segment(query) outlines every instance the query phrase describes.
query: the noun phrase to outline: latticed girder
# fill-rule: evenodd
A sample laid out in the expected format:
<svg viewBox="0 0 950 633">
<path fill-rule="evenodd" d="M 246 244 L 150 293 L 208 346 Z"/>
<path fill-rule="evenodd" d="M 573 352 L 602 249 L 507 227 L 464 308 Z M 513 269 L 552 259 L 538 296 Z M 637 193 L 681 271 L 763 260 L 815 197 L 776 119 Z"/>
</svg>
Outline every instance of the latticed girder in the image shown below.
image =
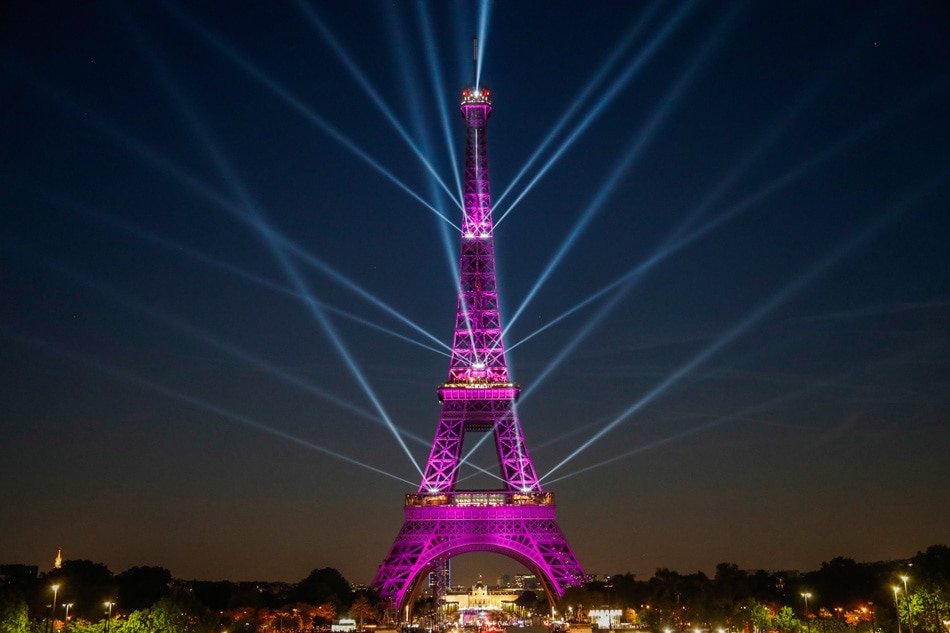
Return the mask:
<svg viewBox="0 0 950 633">
<path fill-rule="evenodd" d="M 465 381 L 502 383 L 508 381 L 508 372 L 504 349 L 495 270 L 486 130 L 491 108 L 489 99 L 463 101 L 462 111 L 467 131 L 463 191 L 463 213 L 460 260 L 460 288 L 448 382 L 454 383 Z"/>
<path fill-rule="evenodd" d="M 528 452 L 517 416 L 514 402 L 509 402 L 509 408 L 498 420 L 494 428 L 499 461 L 502 474 L 502 478 L 509 490 L 515 490 L 523 492 L 541 492 L 541 485 Z"/>
<path fill-rule="evenodd" d="M 490 104 L 462 105 L 462 114 L 466 121 L 466 151 L 463 175 L 463 200 L 464 212 L 462 229 L 463 235 L 486 236 L 491 234 L 492 227 L 487 145 L 487 121 L 491 112 Z"/>
<path fill-rule="evenodd" d="M 579 585 L 586 580 L 584 572 L 557 524 L 554 505 L 540 506 L 406 507 L 406 522 L 372 583 L 393 609 L 402 610 L 422 574 L 426 574 L 438 560 L 474 551 L 499 553 L 511 557 L 535 573 L 555 596 L 560 597 L 568 587 Z"/>
<path fill-rule="evenodd" d="M 465 431 L 485 432 L 493 431 L 504 489 L 513 492 L 541 492 L 540 483 L 527 449 L 514 404 L 517 388 L 513 386 L 505 389 L 443 389 L 443 402 L 442 413 L 430 454 L 419 489 L 420 493 L 431 494 L 455 491 Z M 459 398 L 466 395 L 472 396 L 468 398 Z"/>
<path fill-rule="evenodd" d="M 492 243 L 490 238 L 462 238 L 462 256 L 460 263 L 460 295 L 456 317 L 452 359 L 450 364 L 449 381 L 454 382 L 469 379 L 483 379 L 495 382 L 504 382 L 508 380 L 507 364 L 505 358 Z"/>
</svg>

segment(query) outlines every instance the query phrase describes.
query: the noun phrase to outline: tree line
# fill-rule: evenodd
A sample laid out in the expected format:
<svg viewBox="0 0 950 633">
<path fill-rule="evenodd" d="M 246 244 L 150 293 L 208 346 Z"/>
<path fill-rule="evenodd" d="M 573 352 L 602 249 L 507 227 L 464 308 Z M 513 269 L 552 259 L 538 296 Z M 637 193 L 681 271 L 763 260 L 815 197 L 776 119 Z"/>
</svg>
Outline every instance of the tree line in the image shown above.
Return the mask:
<svg viewBox="0 0 950 633">
<path fill-rule="evenodd" d="M 669 631 L 730 631 L 796 633 L 867 633 L 883 631 L 895 633 L 950 633 L 950 547 L 935 545 L 905 561 L 859 563 L 850 558 L 838 557 L 822 564 L 819 569 L 805 573 L 793 572 L 743 571 L 733 564 L 720 563 L 711 578 L 702 572 L 683 574 L 659 568 L 651 579 L 640 581 L 631 574 L 620 574 L 568 590 L 558 605 L 560 613 L 575 617 L 593 608 L 620 609 L 624 622 L 649 628 L 658 633 Z"/>
<path fill-rule="evenodd" d="M 686 574 L 659 568 L 649 580 L 639 580 L 631 573 L 621 573 L 568 590 L 555 608 L 561 618 L 587 622 L 589 610 L 607 608 L 621 611 L 621 622 L 657 632 L 831 633 L 950 633 L 950 547 L 936 544 L 907 561 L 863 563 L 838 556 L 810 572 L 745 571 L 730 563 L 720 563 L 711 578 L 702 572 Z M 334 568 L 317 568 L 298 583 L 175 580 L 169 570 L 159 567 L 133 567 L 115 576 L 105 565 L 86 560 L 71 560 L 36 578 L 0 585 L 0 633 L 302 633 L 327 629 L 333 620 L 349 616 L 361 625 L 383 621 L 386 609 L 372 589 L 354 587 Z M 550 616 L 550 606 L 541 594 L 534 601 L 523 595 L 518 606 Z M 413 612 L 419 617 L 438 609 L 431 599 L 418 598 Z"/>
<path fill-rule="evenodd" d="M 298 583 L 207 581 L 174 579 L 169 569 L 151 566 L 136 566 L 114 576 L 105 564 L 84 560 L 66 560 L 62 566 L 36 578 L 0 586 L 0 633 L 256 633 L 265 631 L 291 633 L 326 629 L 337 618 L 348 616 L 362 622 L 376 618 L 378 598 L 373 591 L 353 588 L 340 572 L 332 568 L 316 569 Z"/>
</svg>

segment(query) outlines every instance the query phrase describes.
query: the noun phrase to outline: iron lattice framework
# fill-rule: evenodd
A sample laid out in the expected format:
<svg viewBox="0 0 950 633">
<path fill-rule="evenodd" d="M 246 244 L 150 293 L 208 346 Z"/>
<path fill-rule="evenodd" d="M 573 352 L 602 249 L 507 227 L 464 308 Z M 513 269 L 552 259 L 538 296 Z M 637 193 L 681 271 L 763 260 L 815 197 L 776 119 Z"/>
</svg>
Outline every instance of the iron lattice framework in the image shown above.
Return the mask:
<svg viewBox="0 0 950 633">
<path fill-rule="evenodd" d="M 516 411 L 520 387 L 509 380 L 497 294 L 486 133 L 492 106 L 488 89 L 470 88 L 462 91 L 461 112 L 466 124 L 466 148 L 464 168 L 464 204 L 461 243 L 459 296 L 448 381 L 437 389 L 443 410 L 419 490 L 406 496 L 405 522 L 372 583 L 384 600 L 400 613 L 422 579 L 456 555 L 476 551 L 500 553 L 521 563 L 536 574 L 550 599 L 562 596 L 565 588 L 582 583 L 587 577 L 556 522 L 553 493 L 544 493 L 527 450 Z M 456 487 L 464 437 L 467 432 L 493 432 L 503 488 L 489 491 L 460 491 Z"/>
</svg>

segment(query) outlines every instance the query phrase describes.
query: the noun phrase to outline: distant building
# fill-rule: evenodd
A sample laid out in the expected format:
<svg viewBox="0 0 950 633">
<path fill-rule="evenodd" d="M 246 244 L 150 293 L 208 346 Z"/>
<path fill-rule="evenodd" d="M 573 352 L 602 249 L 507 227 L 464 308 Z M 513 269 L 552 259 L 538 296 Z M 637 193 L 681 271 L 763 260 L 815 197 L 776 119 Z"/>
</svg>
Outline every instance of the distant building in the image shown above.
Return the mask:
<svg viewBox="0 0 950 633">
<path fill-rule="evenodd" d="M 53 569 L 57 570 L 62 568 L 62 563 L 63 561 L 61 552 L 61 548 L 59 548 L 56 556 L 54 560 Z"/>
<path fill-rule="evenodd" d="M 440 590 L 446 592 L 450 590 L 451 584 L 451 558 L 440 565 L 436 565 L 435 569 L 428 574 L 428 586 L 434 595 L 438 595 Z"/>
<path fill-rule="evenodd" d="M 461 611 L 473 609 L 486 610 L 502 610 L 506 607 L 510 607 L 520 595 L 521 591 L 515 591 L 509 588 L 497 589 L 490 589 L 479 580 L 468 592 L 450 591 L 446 596 L 446 602 L 448 606 L 456 608 Z"/>
<path fill-rule="evenodd" d="M 0 585 L 14 585 L 31 583 L 37 579 L 38 575 L 38 566 L 34 565 L 14 564 L 0 564 Z"/>
<path fill-rule="evenodd" d="M 611 630 L 618 627 L 622 616 L 622 610 L 618 609 L 600 609 L 598 610 L 591 610 L 587 613 L 591 621 L 597 623 L 599 628 Z"/>
<path fill-rule="evenodd" d="M 539 586 L 538 578 L 534 575 L 515 575 L 512 583 L 514 587 L 525 590 L 537 590 Z"/>
</svg>

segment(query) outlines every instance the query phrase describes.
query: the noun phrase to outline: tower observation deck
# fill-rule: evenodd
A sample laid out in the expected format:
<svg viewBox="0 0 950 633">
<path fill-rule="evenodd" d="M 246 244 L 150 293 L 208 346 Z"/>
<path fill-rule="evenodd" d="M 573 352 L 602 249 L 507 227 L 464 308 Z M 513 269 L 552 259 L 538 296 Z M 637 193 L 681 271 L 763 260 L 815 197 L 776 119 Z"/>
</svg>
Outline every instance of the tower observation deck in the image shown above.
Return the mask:
<svg viewBox="0 0 950 633">
<path fill-rule="evenodd" d="M 520 386 L 510 381 L 503 340 L 496 279 L 487 138 L 487 124 L 492 111 L 491 92 L 484 86 L 469 86 L 462 91 L 460 105 L 466 133 L 458 297 L 451 359 L 447 381 L 437 388 L 442 411 L 430 454 L 417 492 L 405 495 L 405 521 L 372 584 L 395 611 L 402 612 L 422 578 L 454 556 L 475 551 L 501 553 L 524 565 L 538 577 L 551 603 L 568 587 L 582 583 L 587 577 L 556 522 L 554 494 L 543 490 L 529 455 L 516 410 Z M 467 432 L 493 432 L 499 463 L 501 487 L 496 490 L 457 490 L 464 438 Z"/>
</svg>

